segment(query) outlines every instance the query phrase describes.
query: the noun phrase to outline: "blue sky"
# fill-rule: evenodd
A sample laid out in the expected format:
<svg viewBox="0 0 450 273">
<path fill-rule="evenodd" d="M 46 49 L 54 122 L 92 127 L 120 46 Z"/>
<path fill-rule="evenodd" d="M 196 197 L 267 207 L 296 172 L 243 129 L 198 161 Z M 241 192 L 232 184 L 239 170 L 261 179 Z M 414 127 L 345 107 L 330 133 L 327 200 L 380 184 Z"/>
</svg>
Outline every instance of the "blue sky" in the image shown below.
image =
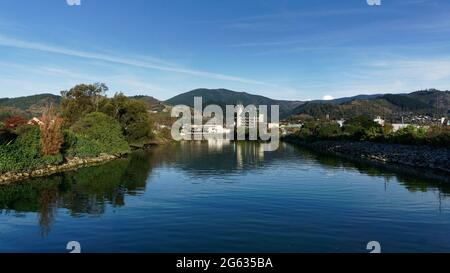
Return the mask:
<svg viewBox="0 0 450 273">
<path fill-rule="evenodd" d="M 65 0 L 0 0 L 0 97 L 13 97 L 46 92 L 58 94 L 60 90 L 68 89 L 78 83 L 106 82 L 112 93 L 121 91 L 129 95 L 143 94 L 165 99 L 195 88 L 225 88 L 268 96 L 273 98 L 304 100 L 349 96 L 359 94 L 410 92 L 426 88 L 450 89 L 450 0 L 382 0 L 382 6 L 369 6 L 365 0 L 258 0 L 150 0 L 81 0 L 81 6 L 68 6 Z"/>
</svg>

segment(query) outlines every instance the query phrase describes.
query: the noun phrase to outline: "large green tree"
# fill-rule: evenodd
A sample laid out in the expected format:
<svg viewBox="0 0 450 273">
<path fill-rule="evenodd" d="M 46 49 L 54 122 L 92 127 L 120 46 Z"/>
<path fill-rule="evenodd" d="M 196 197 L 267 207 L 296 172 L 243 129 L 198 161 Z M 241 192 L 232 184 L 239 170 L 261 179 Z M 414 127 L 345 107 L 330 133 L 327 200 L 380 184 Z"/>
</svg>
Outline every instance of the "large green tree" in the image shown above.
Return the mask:
<svg viewBox="0 0 450 273">
<path fill-rule="evenodd" d="M 61 91 L 62 100 L 61 103 L 63 118 L 70 124 L 72 124 L 87 114 L 98 111 L 101 105 L 106 99 L 105 95 L 108 90 L 108 88 L 105 84 L 101 83 L 96 83 L 94 84 L 80 84 L 74 87 L 67 91 Z"/>
<path fill-rule="evenodd" d="M 141 145 L 147 143 L 152 137 L 151 123 L 150 122 L 147 108 L 144 102 L 136 100 L 130 99 L 121 93 L 117 93 L 114 97 L 110 99 L 102 106 L 101 111 L 116 119 L 121 125 L 123 134 L 129 143 L 135 145 Z"/>
</svg>

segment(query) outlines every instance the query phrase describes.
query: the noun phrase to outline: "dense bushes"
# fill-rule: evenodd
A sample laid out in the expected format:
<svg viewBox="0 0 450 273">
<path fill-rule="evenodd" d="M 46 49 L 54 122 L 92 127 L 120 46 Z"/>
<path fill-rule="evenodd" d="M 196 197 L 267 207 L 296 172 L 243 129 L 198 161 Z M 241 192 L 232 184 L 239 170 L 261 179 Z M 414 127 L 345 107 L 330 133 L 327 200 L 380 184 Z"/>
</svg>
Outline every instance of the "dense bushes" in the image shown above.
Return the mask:
<svg viewBox="0 0 450 273">
<path fill-rule="evenodd" d="M 417 128 L 413 126 L 408 126 L 406 127 L 401 129 L 396 132 L 386 136 L 386 139 L 393 143 L 410 144 L 424 144 L 427 132 L 428 131 L 422 128 Z"/>
<path fill-rule="evenodd" d="M 427 143 L 435 146 L 450 147 L 450 129 L 449 127 L 445 128 L 437 126 L 436 127 L 432 127 L 427 133 L 426 139 Z"/>
<path fill-rule="evenodd" d="M 74 124 L 66 133 L 66 152 L 68 156 L 87 157 L 97 156 L 102 153 L 115 154 L 123 154 L 129 152 L 130 148 L 123 136 L 120 124 L 114 119 L 102 113 L 95 112 L 85 116 Z"/>
<path fill-rule="evenodd" d="M 384 142 L 402 144 L 427 145 L 446 147 L 450 147 L 450 128 L 442 126 L 437 126 L 426 129 L 413 126 L 408 126 L 395 132 L 392 131 L 392 125 L 386 123 L 384 127 L 372 121 L 369 117 L 364 116 L 360 116 L 346 121 L 343 127 L 339 127 L 337 123 L 328 121 L 319 121 L 311 120 L 305 123 L 302 129 L 296 133 L 297 137 L 306 141 L 323 140 L 340 140 L 363 141 Z"/>
<path fill-rule="evenodd" d="M 391 134 L 386 137 L 386 140 L 393 143 L 410 144 L 414 144 L 438 146 L 445 147 L 450 147 L 450 129 L 445 127 L 438 126 L 434 126 L 428 129 L 413 127 L 415 126 L 408 126 L 405 128 L 403 128 L 394 133 Z"/>
<path fill-rule="evenodd" d="M 149 140 L 153 137 L 151 129 L 151 125 L 146 106 L 144 102 L 130 99 L 121 93 L 117 93 L 113 98 L 107 100 L 105 104 L 101 107 L 100 111 L 117 120 L 121 126 L 123 135 L 129 144 L 136 145 L 142 145 L 149 142 Z"/>
<path fill-rule="evenodd" d="M 113 154 L 122 154 L 130 151 L 129 145 L 125 140 L 123 136 L 120 124 L 112 118 L 102 113 L 95 112 L 87 115 L 81 119 L 70 128 L 65 130 L 64 135 L 64 142 L 63 146 L 51 155 L 45 155 L 42 143 L 42 126 L 24 126 L 14 131 L 3 131 L 4 140 L 0 147 L 0 173 L 11 172 L 9 171 L 22 172 L 30 171 L 44 167 L 48 165 L 55 165 L 63 163 L 63 155 L 67 157 L 95 157 L 102 153 Z"/>
<path fill-rule="evenodd" d="M 131 99 L 119 93 L 110 99 L 106 97 L 107 86 L 101 83 L 94 84 L 80 84 L 67 91 L 62 91 L 61 109 L 59 113 L 51 106 L 47 108 L 39 119 L 33 119 L 32 125 L 27 125 L 29 120 L 19 116 L 10 117 L 0 126 L 0 173 L 15 171 L 31 171 L 47 165 L 60 164 L 65 158 L 76 157 L 94 157 L 104 154 L 120 155 L 130 152 L 130 145 L 137 146 L 143 146 L 149 143 L 154 136 L 152 132 L 152 126 L 145 103 Z"/>
<path fill-rule="evenodd" d="M 151 126 L 147 110 L 146 104 L 141 101 L 131 99 L 120 93 L 111 98 L 107 98 L 104 93 L 109 89 L 105 84 L 98 83 L 89 85 L 83 84 L 78 85 L 67 91 L 63 91 L 61 105 L 62 115 L 69 127 L 88 114 L 95 112 L 100 112 L 104 113 L 118 121 L 121 127 L 122 134 L 130 145 L 136 145 L 141 146 L 149 142 L 153 137 Z"/>
<path fill-rule="evenodd" d="M 40 131 L 38 126 L 24 126 L 17 133 L 18 135 L 16 139 L 8 144 L 0 145 L 0 173 L 11 171 L 28 171 L 42 167 L 51 164 L 57 164 L 61 163 L 63 159 L 60 153 L 52 156 L 42 156 L 40 141 Z"/>
</svg>

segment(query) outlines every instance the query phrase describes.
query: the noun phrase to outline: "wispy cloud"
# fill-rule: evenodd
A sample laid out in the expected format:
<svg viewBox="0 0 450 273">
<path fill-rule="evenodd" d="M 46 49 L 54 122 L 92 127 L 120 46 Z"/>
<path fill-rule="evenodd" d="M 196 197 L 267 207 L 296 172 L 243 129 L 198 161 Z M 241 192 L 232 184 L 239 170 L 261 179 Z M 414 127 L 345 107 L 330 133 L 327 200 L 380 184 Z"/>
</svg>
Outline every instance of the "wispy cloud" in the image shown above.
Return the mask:
<svg viewBox="0 0 450 273">
<path fill-rule="evenodd" d="M 312 10 L 311 9 L 297 10 L 288 10 L 284 9 L 277 13 L 268 14 L 251 16 L 234 19 L 226 23 L 223 27 L 225 29 L 258 30 L 276 29 L 280 31 L 280 27 L 287 28 L 299 27 L 295 22 L 307 20 L 309 21 L 332 17 L 346 16 L 351 15 L 363 15 L 373 11 L 365 7 L 363 8 L 341 9 L 332 8 L 326 9 L 325 8 Z"/>
<path fill-rule="evenodd" d="M 429 82 L 446 80 L 450 81 L 450 58 L 433 59 L 412 59 L 382 60 L 375 61 L 368 64 L 374 70 L 372 75 L 391 75 L 400 79 L 411 80 L 417 80 L 425 82 Z"/>
<path fill-rule="evenodd" d="M 437 10 L 432 1 L 417 0 L 397 2 L 392 6 L 388 6 L 378 10 L 372 8 L 314 11 L 301 11 L 251 17 L 238 19 L 230 25 L 236 28 L 250 28 L 253 23 L 253 28 L 260 26 L 261 30 L 270 31 L 269 25 L 276 24 L 275 29 L 279 30 L 279 25 L 284 23 L 295 28 L 294 31 L 283 32 L 277 31 L 275 35 L 264 35 L 271 38 L 265 40 L 255 39 L 232 44 L 227 47 L 234 48 L 259 48 L 260 50 L 252 53 L 256 55 L 264 55 L 284 53 L 292 53 L 328 49 L 332 50 L 359 47 L 363 48 L 383 46 L 383 41 L 372 43 L 379 37 L 391 37 L 395 42 L 385 42 L 384 46 L 390 48 L 415 45 L 408 40 L 403 40 L 397 37 L 426 35 L 428 39 L 424 39 L 418 47 L 423 47 L 423 43 L 437 42 L 433 35 L 440 34 L 447 34 L 450 30 L 449 3 L 440 4 L 440 7 L 448 7 Z M 370 15 L 371 20 L 364 20 L 357 24 L 348 25 L 344 28 L 333 27 L 344 21 L 339 15 L 346 16 L 347 14 L 358 15 Z M 426 11 L 431 10 L 435 12 L 425 12 L 418 17 L 411 9 L 406 8 L 407 5 L 422 5 Z M 309 29 L 317 29 L 317 32 L 310 32 Z M 331 17 L 325 21 L 321 20 L 325 17 Z M 302 18 L 311 16 L 306 20 L 302 20 Z M 415 15 L 414 20 L 410 18 Z M 322 12 L 324 16 L 319 16 Z M 308 29 L 304 30 L 306 25 Z"/>
<path fill-rule="evenodd" d="M 56 46 L 33 42 L 7 37 L 0 34 L 0 45 L 10 47 L 34 50 L 64 55 L 69 56 L 103 61 L 113 63 L 131 66 L 140 68 L 153 69 L 161 71 L 179 73 L 213 79 L 251 84 L 270 86 L 274 87 L 274 85 L 272 84 L 257 80 L 223 74 L 206 71 L 192 69 L 173 66 L 167 66 L 160 64 L 160 60 L 158 63 L 149 61 L 143 61 L 131 58 L 124 57 L 107 54 L 90 52 L 89 51 L 75 50 L 63 47 Z"/>
<path fill-rule="evenodd" d="M 330 90 L 330 86 L 334 86 L 332 95 L 335 97 L 340 97 L 358 94 L 393 93 L 399 93 L 416 91 L 421 89 L 434 88 L 445 90 L 450 89 L 450 58 L 441 58 L 437 59 L 425 58 L 407 58 L 398 56 L 387 59 L 380 59 L 361 63 L 350 68 L 347 68 L 337 76 L 334 80 L 312 86 L 310 88 L 327 92 Z"/>
</svg>

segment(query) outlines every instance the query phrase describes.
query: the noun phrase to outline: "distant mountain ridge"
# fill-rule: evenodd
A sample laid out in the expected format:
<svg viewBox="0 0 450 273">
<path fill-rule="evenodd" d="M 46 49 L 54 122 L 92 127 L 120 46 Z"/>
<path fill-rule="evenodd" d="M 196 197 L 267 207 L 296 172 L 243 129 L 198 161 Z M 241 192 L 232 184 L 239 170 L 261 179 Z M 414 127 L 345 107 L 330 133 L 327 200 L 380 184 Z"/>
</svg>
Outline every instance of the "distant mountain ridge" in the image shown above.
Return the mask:
<svg viewBox="0 0 450 273">
<path fill-rule="evenodd" d="M 203 105 L 216 104 L 220 106 L 241 104 L 246 105 L 252 104 L 257 106 L 262 105 L 280 105 L 280 118 L 286 118 L 292 115 L 299 115 L 304 114 L 319 118 L 327 115 L 332 119 L 347 118 L 356 115 L 364 114 L 372 116 L 381 116 L 395 119 L 407 113 L 412 113 L 420 115 L 450 116 L 450 91 L 441 91 L 433 89 L 418 91 L 407 94 L 386 94 L 364 95 L 334 99 L 329 101 L 319 100 L 305 102 L 299 101 L 278 100 L 258 95 L 224 89 L 207 89 L 203 88 L 193 90 L 176 96 L 166 101 L 161 101 L 153 97 L 143 95 L 130 97 L 130 98 L 143 101 L 150 111 L 162 111 L 166 105 L 177 105 L 181 104 L 193 107 L 194 97 L 199 96 L 203 97 Z M 61 96 L 50 94 L 41 94 L 37 95 L 14 98 L 0 98 L 0 120 L 13 115 L 22 115 L 27 117 L 38 116 L 42 113 L 43 108 L 50 103 L 58 107 L 61 101 Z"/>
<path fill-rule="evenodd" d="M 61 97 L 57 95 L 44 93 L 45 94 L 40 94 L 36 95 L 19 97 L 15 98 L 0 98 L 0 106 L 13 107 L 18 108 L 22 110 L 26 110 L 33 106 L 42 106 L 48 103 L 54 103 L 59 104 L 61 100 Z"/>
<path fill-rule="evenodd" d="M 170 105 L 186 105 L 192 107 L 194 106 L 194 97 L 202 97 L 204 105 L 216 104 L 224 108 L 227 105 L 236 105 L 240 103 L 244 105 L 248 105 L 252 104 L 256 106 L 263 105 L 279 105 L 280 109 L 280 116 L 285 117 L 289 116 L 292 110 L 305 102 L 297 101 L 277 100 L 258 95 L 255 95 L 244 92 L 239 92 L 226 89 L 196 89 L 176 96 L 164 102 Z"/>
<path fill-rule="evenodd" d="M 61 101 L 61 97 L 57 95 L 43 93 L 45 94 L 41 94 L 14 98 L 0 98 L 0 119 L 3 119 L 9 116 L 18 115 L 30 118 L 30 117 L 35 116 L 41 115 L 44 108 L 48 105 L 52 104 L 58 107 Z"/>
<path fill-rule="evenodd" d="M 42 94 L 13 98 L 0 98 L 0 121 L 11 116 L 23 116 L 29 118 L 41 115 L 45 107 L 51 104 L 58 108 L 60 105 L 62 98 L 58 95 L 44 93 Z M 163 103 L 157 99 L 150 96 L 140 95 L 138 96 L 131 96 L 130 98 L 144 102 L 150 111 L 162 111 L 165 107 Z"/>
<path fill-rule="evenodd" d="M 389 94 L 364 97 L 359 96 L 331 101 L 318 101 L 305 103 L 292 111 L 292 115 L 306 114 L 317 118 L 327 116 L 334 119 L 347 118 L 357 115 L 381 116 L 393 120 L 400 120 L 401 116 L 414 114 L 418 115 L 439 116 L 450 116 L 450 91 L 441 91 L 433 89 L 413 92 L 408 94 Z"/>
<path fill-rule="evenodd" d="M 139 95 L 138 96 L 134 96 L 128 97 L 135 100 L 143 101 L 146 104 L 147 108 L 151 111 L 162 111 L 165 107 L 165 105 L 159 100 L 151 96 Z"/>
</svg>

